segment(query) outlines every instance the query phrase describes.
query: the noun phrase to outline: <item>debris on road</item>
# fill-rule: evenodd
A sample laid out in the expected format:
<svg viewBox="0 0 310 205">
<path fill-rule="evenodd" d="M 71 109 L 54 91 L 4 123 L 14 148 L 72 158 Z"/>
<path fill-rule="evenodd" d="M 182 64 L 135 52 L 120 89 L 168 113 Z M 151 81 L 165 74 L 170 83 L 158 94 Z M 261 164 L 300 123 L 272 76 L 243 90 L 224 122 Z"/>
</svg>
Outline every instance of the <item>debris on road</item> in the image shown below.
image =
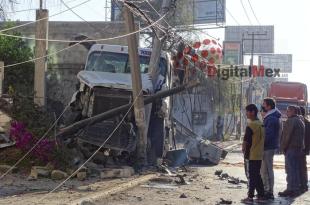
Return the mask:
<svg viewBox="0 0 310 205">
<path fill-rule="evenodd" d="M 221 175 L 223 172 L 223 170 L 216 170 L 215 173 L 216 176 L 221 176 Z"/>
<path fill-rule="evenodd" d="M 230 200 L 226 200 L 222 198 L 220 199 L 221 201 L 217 204 L 221 205 L 219 204 L 227 204 L 228 205 L 232 204 L 232 201 Z"/>
<path fill-rule="evenodd" d="M 181 175 L 177 175 L 175 176 L 179 178 L 180 179 L 175 181 L 175 182 L 180 185 L 187 185 L 191 184 L 184 179 L 184 174 L 183 176 Z"/>
<path fill-rule="evenodd" d="M 167 174 L 171 176 L 172 175 L 174 175 L 172 173 L 169 169 L 169 168 L 164 165 L 160 165 L 158 168 L 159 170 L 160 171 Z"/>
<path fill-rule="evenodd" d="M 229 175 L 227 173 L 223 173 L 219 176 L 221 180 L 228 179 L 229 177 Z"/>
<path fill-rule="evenodd" d="M 239 180 L 241 179 L 231 176 L 230 177 L 227 173 L 223 173 L 223 170 L 216 170 L 215 173 L 215 175 L 219 177 L 220 180 L 227 180 L 228 182 L 228 183 L 236 185 L 243 184 L 248 184 L 248 182 L 244 180 Z"/>
<path fill-rule="evenodd" d="M 179 198 L 189 198 L 183 193 L 182 193 Z"/>
<path fill-rule="evenodd" d="M 207 186 L 203 187 L 208 190 L 209 189 L 211 189 Z"/>
</svg>

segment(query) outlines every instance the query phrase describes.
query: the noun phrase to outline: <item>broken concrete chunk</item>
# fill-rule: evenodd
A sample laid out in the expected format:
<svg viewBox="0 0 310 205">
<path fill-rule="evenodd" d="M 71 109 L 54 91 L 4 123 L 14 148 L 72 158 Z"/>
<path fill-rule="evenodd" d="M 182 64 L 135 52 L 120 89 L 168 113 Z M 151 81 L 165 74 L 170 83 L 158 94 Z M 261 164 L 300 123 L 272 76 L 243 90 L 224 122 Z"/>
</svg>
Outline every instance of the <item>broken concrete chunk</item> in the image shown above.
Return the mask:
<svg viewBox="0 0 310 205">
<path fill-rule="evenodd" d="M 68 175 L 72 175 L 75 171 L 75 170 L 69 168 L 65 168 L 67 169 L 65 170 Z M 76 177 L 76 174 L 75 174 L 71 177 Z"/>
<path fill-rule="evenodd" d="M 38 174 L 37 170 L 32 168 L 30 174 L 27 179 L 29 181 L 33 181 L 38 179 Z"/>
<path fill-rule="evenodd" d="M 112 169 L 106 168 L 101 171 L 100 176 L 102 179 L 109 178 L 127 178 L 133 175 L 134 173 L 134 169 L 131 167 L 126 167 L 125 165 L 125 167 L 114 169 Z"/>
<path fill-rule="evenodd" d="M 45 167 L 45 169 L 49 170 L 51 173 L 52 169 L 53 171 L 55 167 L 54 166 L 50 161 Z"/>
<path fill-rule="evenodd" d="M 78 172 L 77 175 L 77 179 L 81 181 L 84 181 L 86 178 L 87 177 L 87 173 L 85 172 Z"/>
<path fill-rule="evenodd" d="M 4 173 L 10 170 L 9 174 L 10 173 L 15 173 L 19 170 L 15 167 L 13 168 L 10 167 L 12 166 L 6 165 L 0 165 L 0 172 L 3 173 Z"/>
<path fill-rule="evenodd" d="M 50 176 L 51 170 L 47 169 L 46 167 L 38 166 L 33 166 L 31 170 L 31 173 L 37 173 L 35 174 L 39 177 L 43 177 L 48 178 Z"/>
<path fill-rule="evenodd" d="M 68 177 L 68 174 L 62 171 L 58 170 L 53 170 L 51 173 L 51 179 L 56 180 L 60 180 L 65 178 Z"/>
</svg>

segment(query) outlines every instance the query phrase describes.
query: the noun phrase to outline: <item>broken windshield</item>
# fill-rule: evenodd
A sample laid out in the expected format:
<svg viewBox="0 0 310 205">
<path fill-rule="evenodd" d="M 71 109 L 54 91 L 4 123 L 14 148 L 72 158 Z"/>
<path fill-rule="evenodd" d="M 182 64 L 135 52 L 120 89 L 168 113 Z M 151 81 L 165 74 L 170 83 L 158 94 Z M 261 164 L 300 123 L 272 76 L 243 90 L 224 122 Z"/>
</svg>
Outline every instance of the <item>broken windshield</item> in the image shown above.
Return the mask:
<svg viewBox="0 0 310 205">
<path fill-rule="evenodd" d="M 120 53 L 109 52 L 99 51 L 95 51 L 90 54 L 87 62 L 86 69 L 86 70 L 91 71 L 107 72 L 118 73 L 130 73 L 129 55 L 128 54 Z M 149 69 L 149 65 L 150 57 L 148 56 L 140 56 L 140 69 L 141 73 L 148 73 Z M 165 75 L 167 68 L 167 63 L 165 59 L 161 57 L 159 66 L 161 75 L 165 76 Z"/>
</svg>

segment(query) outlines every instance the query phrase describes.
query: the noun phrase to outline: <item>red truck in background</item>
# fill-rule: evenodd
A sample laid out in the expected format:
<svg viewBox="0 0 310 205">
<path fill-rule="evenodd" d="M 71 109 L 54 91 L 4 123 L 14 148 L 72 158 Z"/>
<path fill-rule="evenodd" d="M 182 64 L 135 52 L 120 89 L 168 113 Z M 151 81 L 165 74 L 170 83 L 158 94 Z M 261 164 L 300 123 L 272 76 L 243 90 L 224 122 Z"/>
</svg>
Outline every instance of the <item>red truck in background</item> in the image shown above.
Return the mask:
<svg viewBox="0 0 310 205">
<path fill-rule="evenodd" d="M 281 111 L 283 117 L 286 118 L 286 112 L 287 106 L 291 105 L 308 107 L 308 98 L 307 87 L 305 84 L 297 82 L 272 82 L 269 90 L 268 91 L 268 97 L 274 98 L 275 99 L 277 108 Z"/>
</svg>

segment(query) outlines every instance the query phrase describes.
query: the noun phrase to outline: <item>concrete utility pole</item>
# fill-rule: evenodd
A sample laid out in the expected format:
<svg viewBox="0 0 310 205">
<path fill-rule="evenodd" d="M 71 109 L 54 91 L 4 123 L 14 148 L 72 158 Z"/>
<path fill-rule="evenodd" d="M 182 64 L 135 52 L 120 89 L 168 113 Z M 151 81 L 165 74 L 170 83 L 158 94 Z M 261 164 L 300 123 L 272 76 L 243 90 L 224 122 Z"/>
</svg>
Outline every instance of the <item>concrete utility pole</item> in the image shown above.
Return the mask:
<svg viewBox="0 0 310 205">
<path fill-rule="evenodd" d="M 154 37 L 152 53 L 151 56 L 149 66 L 150 73 L 152 77 L 153 81 L 153 82 L 154 87 L 157 81 L 157 78 L 159 74 L 158 65 L 159 67 L 159 62 L 163 44 L 163 39 L 161 39 L 165 33 L 158 29 L 157 30 L 157 34 L 158 38 L 156 37 Z M 162 3 L 160 14 L 162 18 L 162 16 L 167 14 L 167 13 L 171 7 L 173 0 L 163 0 Z M 162 25 L 163 25 L 163 20 L 162 20 L 157 24 Z"/>
<path fill-rule="evenodd" d="M 141 166 L 146 165 L 147 161 L 147 131 L 145 121 L 145 112 L 143 94 L 142 89 L 142 85 L 140 69 L 140 62 L 139 60 L 137 36 L 135 35 L 128 35 L 128 48 L 130 65 L 131 71 L 132 83 L 133 95 L 133 99 L 136 99 L 134 105 L 134 111 L 136 124 L 138 128 L 138 140 L 137 147 L 139 163 Z M 124 5 L 124 17 L 126 24 L 126 30 L 128 34 L 135 31 L 134 17 L 130 10 Z"/>
<path fill-rule="evenodd" d="M 1 97 L 3 93 L 3 89 L 4 77 L 4 62 L 2 61 L 0 61 L 0 97 Z"/>
<path fill-rule="evenodd" d="M 267 39 L 255 39 L 255 36 L 267 36 L 267 32 L 261 33 L 256 32 L 248 33 L 247 31 L 247 35 L 249 35 L 252 37 L 249 39 L 242 39 L 245 40 L 251 40 L 251 52 L 250 69 L 252 68 L 254 63 L 253 64 L 254 58 L 254 44 L 255 40 L 269 40 Z M 253 103 L 253 94 L 252 96 L 253 90 L 253 85 L 254 79 L 252 78 L 249 83 L 248 93 L 247 98 L 247 102 L 248 104 Z"/>
<path fill-rule="evenodd" d="M 47 58 L 42 58 L 41 57 L 46 55 L 47 54 L 48 42 L 47 40 L 36 40 L 35 45 L 35 58 L 41 58 L 37 60 L 35 62 L 34 84 L 34 90 L 35 94 L 34 98 L 34 102 L 40 106 L 45 106 L 46 102 L 46 95 L 45 80 L 46 76 L 45 76 L 47 68 Z M 36 20 L 43 19 L 44 17 L 44 20 L 38 21 L 36 22 L 35 33 L 35 37 L 38 39 L 48 39 L 48 10 L 42 8 L 43 3 L 42 0 L 40 0 L 40 9 L 36 11 Z"/>
</svg>

